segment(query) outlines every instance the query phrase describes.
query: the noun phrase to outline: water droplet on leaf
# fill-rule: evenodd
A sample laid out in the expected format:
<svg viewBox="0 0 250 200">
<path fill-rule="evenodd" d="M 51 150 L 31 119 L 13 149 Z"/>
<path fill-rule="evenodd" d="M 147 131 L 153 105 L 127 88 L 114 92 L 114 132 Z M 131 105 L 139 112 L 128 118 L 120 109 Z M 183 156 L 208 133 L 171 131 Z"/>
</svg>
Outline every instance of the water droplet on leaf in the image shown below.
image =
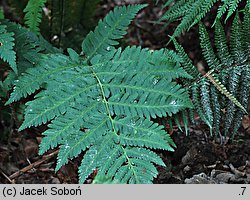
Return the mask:
<svg viewBox="0 0 250 200">
<path fill-rule="evenodd" d="M 171 104 L 172 105 L 176 105 L 177 103 L 175 100 L 171 101 L 170 105 Z"/>
<path fill-rule="evenodd" d="M 160 81 L 158 79 L 154 79 L 153 81 L 153 85 L 155 85 Z"/>
</svg>

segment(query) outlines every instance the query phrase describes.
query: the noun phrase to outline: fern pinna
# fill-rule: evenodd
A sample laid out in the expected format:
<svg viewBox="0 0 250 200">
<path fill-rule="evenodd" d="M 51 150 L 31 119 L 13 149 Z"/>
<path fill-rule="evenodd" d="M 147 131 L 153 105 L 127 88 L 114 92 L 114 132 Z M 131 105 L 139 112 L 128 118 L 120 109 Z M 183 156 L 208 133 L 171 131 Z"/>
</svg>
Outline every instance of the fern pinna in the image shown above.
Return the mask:
<svg viewBox="0 0 250 200">
<path fill-rule="evenodd" d="M 207 123 L 211 130 L 217 135 L 221 130 L 220 125 L 223 125 L 224 129 L 223 132 L 224 136 L 234 136 L 237 132 L 241 124 L 243 116 L 247 112 L 246 109 L 248 104 L 249 98 L 250 67 L 249 62 L 250 42 L 248 32 L 250 25 L 250 14 L 248 8 L 244 12 L 244 19 L 242 23 L 239 16 L 237 13 L 233 21 L 229 45 L 222 25 L 219 19 L 215 24 L 215 45 L 217 52 L 216 54 L 212 46 L 208 34 L 204 25 L 200 23 L 200 43 L 204 57 L 210 69 L 204 76 L 200 75 L 193 65 L 191 61 L 185 53 L 183 48 L 174 40 L 176 48 L 184 60 L 183 68 L 191 75 L 193 76 L 193 80 L 187 81 L 185 82 L 190 92 L 195 109 L 203 121 Z M 179 113 L 178 119 L 183 118 Z"/>
<path fill-rule="evenodd" d="M 191 78 L 173 58 L 173 52 L 165 50 L 155 51 L 154 52 L 138 47 L 116 48 L 117 42 L 124 35 L 129 24 L 135 16 L 145 5 L 133 5 L 125 7 L 118 7 L 111 12 L 99 23 L 94 32 L 90 32 L 82 44 L 83 57 L 79 56 L 74 50 L 68 49 L 69 57 L 60 53 L 44 55 L 35 68 L 30 68 L 16 81 L 14 90 L 7 104 L 14 102 L 39 90 L 34 99 L 26 104 L 25 119 L 19 130 L 48 123 L 48 129 L 43 133 L 44 137 L 40 146 L 40 154 L 58 146 L 60 147 L 56 170 L 85 150 L 85 155 L 79 168 L 80 182 L 83 183 L 94 170 L 98 168 L 98 175 L 111 177 L 121 183 L 149 183 L 158 175 L 154 164 L 165 165 L 161 159 L 152 149 L 159 149 L 172 151 L 175 146 L 169 135 L 163 130 L 163 126 L 151 121 L 151 118 L 166 116 L 171 116 L 181 110 L 192 106 L 187 92 L 176 83 L 175 79 L 180 77 Z"/>
</svg>

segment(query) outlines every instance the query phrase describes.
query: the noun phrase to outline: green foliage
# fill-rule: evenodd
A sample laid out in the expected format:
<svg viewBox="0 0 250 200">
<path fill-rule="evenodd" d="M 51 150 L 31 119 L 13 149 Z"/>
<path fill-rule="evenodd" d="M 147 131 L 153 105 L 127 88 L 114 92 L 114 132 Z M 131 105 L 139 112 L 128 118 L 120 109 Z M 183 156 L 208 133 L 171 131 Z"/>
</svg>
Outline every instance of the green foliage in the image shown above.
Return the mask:
<svg viewBox="0 0 250 200">
<path fill-rule="evenodd" d="M 9 76 L 6 78 L 5 82 L 9 84 L 3 84 L 8 86 L 11 81 L 9 80 L 11 79 L 15 79 L 16 77 L 27 69 L 34 66 L 33 65 L 40 59 L 42 55 L 41 53 L 47 53 L 58 52 L 58 50 L 53 47 L 46 41 L 45 41 L 41 35 L 38 36 L 19 25 L 15 23 L 10 22 L 6 20 L 2 21 L 1 20 L 1 24 L 6 27 L 7 32 L 13 34 L 13 38 L 15 43 L 14 47 L 14 51 L 17 56 L 17 60 L 16 61 L 18 70 L 18 74 L 14 74 L 11 72 L 9 72 Z"/>
<path fill-rule="evenodd" d="M 14 33 L 12 32 L 8 32 L 6 28 L 7 28 L 7 26 L 2 24 L 0 21 L 0 58 L 4 61 L 8 63 L 15 73 L 17 73 L 16 58 L 16 53 L 13 48 L 14 46 Z"/>
<path fill-rule="evenodd" d="M 204 25 L 200 23 L 200 43 L 204 57 L 211 70 L 209 71 L 202 77 L 198 75 L 194 76 L 195 73 L 193 73 L 193 80 L 186 81 L 192 97 L 194 108 L 198 113 L 201 118 L 217 135 L 220 129 L 220 125 L 224 123 L 224 135 L 234 136 L 240 126 L 244 113 L 246 113 L 247 104 L 249 100 L 249 83 L 250 79 L 249 50 L 249 40 L 248 33 L 250 22 L 250 18 L 248 10 L 245 10 L 244 15 L 244 20 L 242 23 L 237 13 L 235 17 L 232 26 L 229 46 L 224 31 L 223 26 L 219 20 L 216 21 L 215 26 L 215 42 L 216 52 L 212 47 L 208 34 Z M 185 59 L 183 65 L 186 67 L 182 67 L 188 72 L 193 72 L 194 68 L 190 63 L 190 60 Z M 178 43 L 174 40 L 177 49 L 182 57 L 184 54 Z M 224 108 L 226 112 L 221 112 Z M 187 55 L 183 56 L 187 58 Z"/>
<path fill-rule="evenodd" d="M 219 7 L 217 15 L 217 17 L 219 20 L 228 9 L 228 13 L 226 17 L 226 20 L 235 12 L 238 6 L 238 4 L 242 1 L 240 0 L 235 0 L 231 1 L 226 1 L 222 2 L 225 3 Z"/>
<path fill-rule="evenodd" d="M 169 121 L 173 120 L 181 130 L 182 121 L 187 135 L 189 119 L 194 122 L 194 112 L 198 113 L 200 117 L 216 135 L 222 130 L 220 124 L 224 127 L 223 134 L 233 136 L 238 130 L 249 99 L 249 91 L 250 71 L 249 62 L 250 38 L 248 34 L 250 26 L 249 0 L 245 6 L 243 22 L 235 11 L 241 1 L 221 1 L 215 22 L 215 36 L 214 46 L 210 41 L 209 35 L 204 24 L 199 23 L 200 43 L 203 55 L 209 67 L 208 73 L 201 75 L 185 52 L 183 48 L 174 38 L 200 21 L 218 0 L 169 0 L 165 2 L 165 7 L 170 7 L 162 19 L 173 21 L 183 19 L 172 37 L 177 53 L 171 50 L 163 49 L 154 51 L 133 46 L 123 48 L 119 47 L 119 42 L 127 32 L 128 26 L 138 13 L 146 5 L 134 5 L 117 7 L 107 15 L 104 19 L 99 21 L 98 26 L 87 35 L 86 31 L 92 28 L 93 21 L 89 20 L 93 17 L 99 1 L 75 0 L 70 1 L 62 0 L 17 1 L 9 0 L 14 7 L 18 7 L 17 14 L 26 4 L 24 21 L 29 30 L 17 24 L 4 20 L 0 20 L 0 57 L 4 63 L 2 71 L 8 70 L 0 84 L 1 105 L 6 102 L 6 106 L 29 96 L 28 101 L 25 105 L 24 120 L 18 131 L 44 124 L 48 125 L 41 143 L 39 153 L 43 154 L 50 149 L 60 148 L 57 160 L 56 171 L 83 152 L 84 156 L 79 167 L 79 182 L 84 183 L 91 173 L 97 169 L 98 174 L 93 183 L 151 183 L 158 173 L 155 165 L 165 166 L 164 161 L 153 151 L 158 149 L 162 150 L 173 151 L 176 146 L 168 134 L 164 131 L 164 127 L 155 122 L 153 118 L 168 117 Z M 229 41 L 226 36 L 220 19 L 226 12 L 225 21 L 235 13 Z M 40 32 L 53 41 L 55 45 L 62 48 L 69 47 L 66 54 L 54 47 L 41 36 Z M 7 102 L 7 94 L 13 86 L 13 90 Z"/>
<path fill-rule="evenodd" d="M 12 35 L 13 44 L 13 48 L 11 51 L 15 52 L 16 59 L 15 61 L 18 72 L 16 73 L 9 69 L 9 65 L 3 64 L 1 61 L 1 66 L 0 95 L 0 109 L 1 107 L 0 117 L 1 121 L 5 124 L 4 128 L 1 133 L 1 139 L 5 139 L 8 140 L 8 135 L 16 128 L 14 123 L 18 120 L 22 120 L 24 105 L 20 104 L 13 105 L 9 106 L 4 106 L 4 104 L 8 98 L 8 94 L 11 89 L 13 85 L 15 80 L 26 70 L 33 67 L 36 62 L 45 54 L 54 52 L 58 52 L 58 50 L 54 48 L 39 35 L 38 37 L 35 33 L 29 31 L 21 26 L 15 23 L 10 22 L 6 20 L 1 20 L 1 26 L 5 27 L 5 33 Z M 7 51 L 8 56 L 12 56 L 12 52 Z M 1 34 L 0 37 L 4 35 Z"/>
<path fill-rule="evenodd" d="M 25 118 L 19 130 L 48 123 L 48 129 L 43 133 L 44 137 L 40 146 L 40 154 L 56 147 L 60 147 L 56 169 L 57 171 L 71 159 L 78 156 L 83 150 L 85 154 L 79 169 L 80 182 L 84 183 L 88 176 L 97 168 L 99 177 L 110 177 L 115 181 L 122 183 L 150 183 L 158 173 L 154 165 L 165 165 L 159 156 L 152 150 L 157 149 L 172 151 L 175 146 L 171 138 L 163 129 L 164 127 L 152 121 L 151 118 L 170 116 L 192 105 L 187 92 L 174 81 L 178 78 L 192 78 L 180 66 L 179 57 L 171 51 L 164 50 L 154 51 L 137 47 L 115 48 L 119 44 L 117 40 L 122 38 L 128 26 L 138 11 L 146 5 L 134 5 L 125 7 L 118 7 L 107 15 L 98 25 L 94 32 L 90 32 L 82 44 L 82 50 L 85 56 L 82 57 L 72 49 L 68 49 L 68 56 L 60 53 L 43 54 L 33 68 L 29 68 L 21 75 L 15 83 L 15 87 L 7 104 L 11 103 L 36 92 L 35 99 L 26 103 Z"/>
<path fill-rule="evenodd" d="M 11 64 L 10 66 L 14 71 L 16 73 L 8 72 L 8 76 L 5 79 L 2 84 L 2 90 L 6 92 L 14 84 L 14 80 L 22 73 L 29 68 L 32 68 L 41 58 L 43 54 L 51 53 L 60 52 L 59 50 L 53 47 L 40 35 L 37 36 L 35 33 L 29 31 L 16 23 L 10 22 L 6 20 L 1 20 L 1 26 L 5 27 L 6 34 L 7 35 L 11 35 L 11 43 L 6 46 L 12 46 L 13 49 L 10 52 L 5 50 L 3 55 L 7 54 L 6 58 L 12 59 L 15 58 L 15 67 L 14 69 Z M 4 41 L 8 41 L 6 38 Z M 5 34 L 1 35 L 3 37 Z M 18 69 L 18 74 L 16 69 Z"/>
<path fill-rule="evenodd" d="M 29 0 L 27 5 L 24 11 L 26 13 L 24 19 L 25 19 L 25 23 L 29 28 L 30 30 L 35 32 L 38 33 L 39 31 L 39 25 L 41 21 L 42 17 L 42 8 L 45 6 L 46 0 Z"/>
<path fill-rule="evenodd" d="M 220 20 L 221 17 L 226 13 L 227 13 L 226 17 L 225 21 L 226 20 L 235 13 L 235 12 L 239 5 L 242 0 L 221 0 L 223 1 L 215 0 L 168 0 L 164 7 L 168 7 L 170 4 L 174 3 L 167 11 L 162 17 L 161 20 L 167 20 L 168 22 L 172 22 L 181 19 L 181 21 L 177 28 L 175 30 L 173 37 L 179 36 L 181 33 L 187 30 L 191 27 L 196 24 L 205 17 L 206 14 L 210 11 L 212 7 L 215 3 L 219 2 L 221 3 L 218 9 L 216 17 L 216 20 Z M 246 7 L 250 7 L 250 1 L 247 1 L 247 3 Z"/>
<path fill-rule="evenodd" d="M 127 28 L 131 21 L 135 16 L 138 11 L 145 7 L 145 5 L 133 6 L 131 5 L 127 7 L 116 7 L 113 12 L 111 12 L 106 16 L 104 20 L 99 22 L 94 32 L 90 32 L 82 44 L 82 49 L 83 51 L 90 60 L 94 55 L 99 54 L 105 54 L 105 52 L 114 50 L 115 48 L 114 46 L 119 44 L 117 40 L 122 38 L 126 33 Z"/>
</svg>

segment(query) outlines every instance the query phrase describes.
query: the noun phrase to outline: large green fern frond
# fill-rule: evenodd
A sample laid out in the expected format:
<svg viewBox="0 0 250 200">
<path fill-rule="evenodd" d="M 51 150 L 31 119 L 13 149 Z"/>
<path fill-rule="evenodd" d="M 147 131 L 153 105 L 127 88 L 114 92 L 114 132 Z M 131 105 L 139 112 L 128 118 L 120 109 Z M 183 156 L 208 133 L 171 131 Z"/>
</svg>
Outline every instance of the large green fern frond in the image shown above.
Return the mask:
<svg viewBox="0 0 250 200">
<path fill-rule="evenodd" d="M 163 116 L 167 111 L 170 115 L 175 109 L 179 110 L 178 103 L 180 102 L 172 102 L 173 106 L 165 105 L 166 101 L 171 102 L 170 98 L 164 100 L 163 97 L 168 97 L 169 93 L 163 91 L 164 84 L 169 86 L 165 89 L 169 89 L 171 92 L 176 92 L 176 96 L 180 95 L 183 93 L 178 94 L 179 86 L 171 85 L 170 81 L 175 78 L 180 77 L 188 77 L 184 70 L 178 70 L 173 67 L 164 68 L 164 64 L 161 57 L 164 57 L 164 51 L 155 52 L 152 54 L 148 51 L 132 47 L 134 48 L 128 48 L 123 51 L 119 50 L 113 56 L 112 61 L 107 60 L 109 56 L 96 57 L 92 61 L 92 68 L 100 70 L 95 73 L 104 81 L 111 76 L 121 76 L 120 78 L 123 79 L 123 83 L 113 81 L 104 85 L 104 88 L 110 88 L 110 92 L 105 90 L 107 96 L 118 91 L 122 88 L 126 92 L 126 96 L 118 96 L 119 92 L 116 95 L 114 101 L 120 101 L 119 107 L 125 109 L 120 112 L 134 112 L 140 116 L 144 115 L 149 116 L 151 110 L 158 110 L 158 116 Z M 78 70 L 79 77 L 75 76 L 68 80 L 67 84 L 62 86 L 67 86 L 73 82 L 73 79 L 80 78 L 83 76 L 88 76 L 92 74 L 91 70 L 83 71 L 79 71 L 78 67 L 88 67 L 86 63 L 77 64 L 66 56 L 55 54 L 42 60 L 38 68 L 32 68 L 28 69 L 25 75 L 17 82 L 8 104 L 12 102 L 28 95 L 32 93 L 41 87 L 42 83 L 47 82 L 48 78 L 54 79 L 60 74 L 63 79 L 70 75 L 65 75 L 65 77 L 61 74 L 68 70 Z M 86 89 L 82 86 L 74 93 L 73 88 L 64 89 L 65 95 L 58 96 L 56 93 L 51 93 L 57 95 L 52 97 L 48 94 L 41 93 L 44 97 L 29 103 L 33 109 L 26 118 L 29 124 L 24 123 L 22 127 L 25 128 L 34 125 L 39 125 L 55 117 L 59 110 L 63 110 L 62 106 L 66 109 L 65 103 L 72 101 L 80 93 Z M 124 79 L 128 64 L 134 72 L 137 72 L 137 75 Z M 140 95 L 139 90 L 142 90 L 145 96 L 145 100 L 150 99 L 147 102 L 137 102 L 136 98 Z M 157 70 L 154 66 L 145 69 L 144 62 L 153 62 L 158 66 Z M 117 108 L 117 103 L 113 102 L 113 98 L 111 98 L 109 103 L 112 109 Z M 152 95 L 152 100 L 157 101 L 158 105 L 151 109 L 151 106 L 156 102 L 151 102 L 150 92 Z M 150 77 L 150 83 L 140 78 L 141 76 Z M 129 99 L 130 92 L 136 94 L 133 99 Z M 144 113 L 139 113 L 137 109 L 146 109 Z M 171 77 L 171 79 L 161 80 L 163 76 L 167 77 Z M 147 88 L 147 84 L 152 84 L 153 88 Z M 40 111 L 43 109 L 42 105 L 46 105 L 46 110 Z M 84 80 L 79 79 L 78 81 L 84 83 Z M 51 60 L 50 64 L 47 64 L 47 60 Z M 120 71 L 116 73 L 116 71 L 119 66 Z M 137 70 L 133 69 L 132 65 L 137 68 Z M 152 118 L 156 116 L 151 113 Z M 50 89 L 49 84 L 46 89 Z M 146 112 L 149 108 L 149 114 Z M 49 105 L 53 106 L 52 110 Z M 157 88 L 158 92 L 154 92 Z M 35 124 L 31 123 L 35 120 Z M 108 66 L 110 69 L 106 70 Z M 126 110 L 128 106 L 130 109 Z M 38 115 L 39 110 L 41 114 Z"/>
<path fill-rule="evenodd" d="M 166 116 L 170 116 L 192 105 L 187 92 L 174 81 L 178 78 L 188 79 L 193 78 L 180 67 L 179 57 L 171 51 L 164 50 L 152 51 L 138 47 L 116 48 L 112 45 L 119 44 L 115 41 L 121 38 L 134 15 L 144 6 L 134 5 L 136 6 L 121 7 L 116 9 L 107 16 L 105 20 L 100 22 L 96 30 L 89 35 L 83 43 L 83 49 L 88 58 L 82 57 L 72 49 L 68 49 L 68 56 L 58 53 L 47 54 L 35 64 L 36 67 L 27 69 L 19 78 L 7 103 L 11 103 L 38 91 L 33 100 L 26 103 L 25 119 L 19 130 L 48 123 L 48 129 L 43 133 L 44 137 L 40 146 L 40 155 L 51 149 L 60 146 L 56 170 L 84 151 L 86 152 L 79 168 L 80 182 L 83 183 L 90 174 L 97 168 L 100 176 L 108 176 L 122 183 L 150 183 L 158 173 L 153 164 L 164 165 L 163 161 L 153 152 L 154 148 L 172 151 L 175 146 L 168 134 L 163 130 L 163 126 L 151 121 L 151 118 Z M 107 33 L 101 30 L 107 24 Z"/>
<path fill-rule="evenodd" d="M 123 182 L 138 183 L 148 183 L 158 174 L 152 163 L 160 164 L 152 157 L 139 157 L 138 152 L 150 152 L 145 148 L 172 150 L 173 142 L 158 125 L 150 121 L 151 117 L 171 115 L 186 107 L 191 106 L 187 93 L 178 85 L 171 81 L 176 77 L 182 77 L 183 71 L 172 73 L 174 67 L 178 67 L 169 63 L 167 67 L 162 61 L 164 51 L 157 51 L 152 54 L 147 50 L 133 47 L 123 50 L 119 49 L 104 56 L 97 55 L 91 61 L 91 66 L 87 65 L 84 61 L 76 62 L 76 59 L 65 56 L 56 55 L 45 58 L 38 67 L 28 71 L 16 84 L 14 93 L 24 94 L 20 90 L 32 93 L 46 83 L 45 89 L 36 95 L 35 100 L 28 102 L 25 114 L 25 120 L 20 130 L 31 126 L 35 126 L 52 121 L 48 130 L 43 133 L 46 137 L 42 141 L 40 148 L 40 154 L 59 145 L 61 150 L 58 156 L 58 169 L 70 159 L 77 156 L 81 152 L 88 149 L 80 168 L 80 179 L 82 183 L 96 167 L 101 173 L 113 176 Z M 33 78 L 38 75 L 37 82 L 32 82 L 33 87 L 29 89 L 24 87 L 23 82 L 30 82 L 29 76 Z M 107 164 L 107 158 L 111 160 Z M 47 71 L 48 75 L 43 74 Z"/>
</svg>

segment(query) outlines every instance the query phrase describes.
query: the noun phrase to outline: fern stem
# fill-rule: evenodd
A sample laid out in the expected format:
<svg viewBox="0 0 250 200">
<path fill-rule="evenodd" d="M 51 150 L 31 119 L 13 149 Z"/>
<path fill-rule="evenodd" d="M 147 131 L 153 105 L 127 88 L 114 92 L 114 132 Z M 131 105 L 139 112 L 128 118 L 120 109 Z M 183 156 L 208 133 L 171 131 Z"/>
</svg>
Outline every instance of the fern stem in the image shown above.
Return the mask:
<svg viewBox="0 0 250 200">
<path fill-rule="evenodd" d="M 100 88 L 102 97 L 103 97 L 103 100 L 105 104 L 106 109 L 108 113 L 108 116 L 111 122 L 113 131 L 115 132 L 118 137 L 118 134 L 116 132 L 112 116 L 111 115 L 110 109 L 109 108 L 108 103 L 106 99 L 104 91 L 103 86 L 99 78 L 95 72 L 90 68 L 93 74 L 97 81 Z"/>
</svg>

